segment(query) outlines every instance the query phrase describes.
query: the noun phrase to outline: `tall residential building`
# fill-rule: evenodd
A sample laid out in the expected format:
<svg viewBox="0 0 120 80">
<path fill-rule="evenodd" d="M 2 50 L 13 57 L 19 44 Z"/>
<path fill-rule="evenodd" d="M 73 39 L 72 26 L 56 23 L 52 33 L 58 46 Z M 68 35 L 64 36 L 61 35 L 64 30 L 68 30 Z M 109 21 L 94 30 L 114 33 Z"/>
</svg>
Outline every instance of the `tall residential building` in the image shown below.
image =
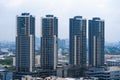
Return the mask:
<svg viewBox="0 0 120 80">
<path fill-rule="evenodd" d="M 28 13 L 23 13 L 19 16 L 17 16 L 17 28 L 16 43 L 16 72 L 30 72 L 34 71 L 35 63 L 35 17 L 34 17 Z"/>
<path fill-rule="evenodd" d="M 97 17 L 96 17 L 91 20 L 89 20 L 89 27 L 88 25 L 89 29 L 88 35 L 89 39 L 89 66 L 103 66 L 104 64 L 104 21 Z"/>
<path fill-rule="evenodd" d="M 42 20 L 42 28 L 41 43 L 41 68 L 44 70 L 56 70 L 57 62 L 57 58 L 58 50 L 57 52 L 58 48 L 58 21 L 57 17 L 56 17 L 52 15 L 46 15 L 46 17 L 43 17 Z"/>
<path fill-rule="evenodd" d="M 70 60 L 69 60 L 71 65 L 75 65 L 86 66 L 86 19 L 83 19 L 82 16 L 75 16 L 74 18 L 70 18 L 70 23 L 69 21 L 70 25 L 70 29 L 69 27 L 70 31 L 70 36 L 69 34 L 70 40 Z"/>
</svg>

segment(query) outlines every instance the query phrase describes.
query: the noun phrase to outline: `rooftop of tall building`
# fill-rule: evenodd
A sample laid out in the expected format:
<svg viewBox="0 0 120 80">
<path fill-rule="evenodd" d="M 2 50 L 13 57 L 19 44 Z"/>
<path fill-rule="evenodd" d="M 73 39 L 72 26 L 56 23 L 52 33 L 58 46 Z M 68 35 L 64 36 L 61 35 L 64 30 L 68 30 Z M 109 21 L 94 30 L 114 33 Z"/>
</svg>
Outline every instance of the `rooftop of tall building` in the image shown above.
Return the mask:
<svg viewBox="0 0 120 80">
<path fill-rule="evenodd" d="M 81 16 L 75 16 L 72 18 L 69 19 L 81 20 L 87 20 Z"/>
<path fill-rule="evenodd" d="M 74 18 L 77 19 L 75 18 L 80 19 L 83 17 L 81 16 L 75 16 Z"/>
<path fill-rule="evenodd" d="M 23 13 L 20 15 L 30 15 L 30 13 Z"/>
<path fill-rule="evenodd" d="M 102 20 L 98 17 L 94 17 L 93 20 L 97 21 L 95 20 Z"/>
<path fill-rule="evenodd" d="M 47 17 L 54 17 L 54 15 L 52 15 L 48 14 L 48 15 L 45 16 Z"/>
</svg>

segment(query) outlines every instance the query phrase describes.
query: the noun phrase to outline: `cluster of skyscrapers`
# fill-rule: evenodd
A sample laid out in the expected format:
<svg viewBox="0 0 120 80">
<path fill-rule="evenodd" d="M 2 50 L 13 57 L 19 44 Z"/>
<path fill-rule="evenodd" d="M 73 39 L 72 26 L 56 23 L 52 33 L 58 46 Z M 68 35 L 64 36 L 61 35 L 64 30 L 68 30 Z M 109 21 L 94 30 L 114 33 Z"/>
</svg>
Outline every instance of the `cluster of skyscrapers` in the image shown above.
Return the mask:
<svg viewBox="0 0 120 80">
<path fill-rule="evenodd" d="M 87 32 L 87 20 L 82 18 L 82 16 L 75 16 L 75 17 L 70 19 L 70 64 L 74 65 L 78 65 L 83 67 L 86 66 L 87 62 L 87 35 L 86 36 Z M 93 18 L 93 19 L 88 21 L 88 62 L 89 64 L 87 65 L 97 67 L 105 65 L 104 64 L 104 21 L 99 18 L 95 17 L 97 18 Z"/>
<path fill-rule="evenodd" d="M 72 65 L 82 66 L 81 67 L 87 66 L 87 62 L 88 62 L 88 66 L 94 66 L 92 67 L 103 66 L 104 64 L 104 21 L 99 18 L 93 18 L 93 19 L 88 21 L 88 53 L 87 50 L 87 20 L 83 18 L 81 17 L 83 16 L 75 16 L 74 18 L 70 18 L 69 23 L 69 37 L 70 41 L 69 54 L 69 64 Z M 28 13 L 22 13 L 21 16 L 17 16 L 17 27 L 16 46 L 16 72 L 34 72 L 35 70 L 35 17 L 31 15 Z M 40 66 L 42 70 L 56 70 L 57 65 L 58 49 L 58 18 L 52 15 L 46 15 L 46 17 L 43 17 L 42 20 L 42 29 L 41 34 L 42 32 L 41 39 L 41 45 L 40 51 L 41 60 L 40 58 L 41 65 L 42 66 Z M 88 54 L 88 58 L 87 56 Z"/>
</svg>

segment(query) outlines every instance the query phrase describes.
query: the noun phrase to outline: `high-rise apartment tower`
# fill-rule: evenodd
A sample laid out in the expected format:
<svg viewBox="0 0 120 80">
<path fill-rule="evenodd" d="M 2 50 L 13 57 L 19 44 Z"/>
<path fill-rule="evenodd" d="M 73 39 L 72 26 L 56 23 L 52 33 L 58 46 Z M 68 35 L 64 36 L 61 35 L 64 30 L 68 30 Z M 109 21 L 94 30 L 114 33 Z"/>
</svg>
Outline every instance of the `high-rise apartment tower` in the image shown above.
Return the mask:
<svg viewBox="0 0 120 80">
<path fill-rule="evenodd" d="M 41 33 L 42 31 L 41 40 L 41 66 L 43 70 L 55 70 L 57 65 L 57 60 L 58 46 L 58 21 L 57 17 L 55 17 L 52 15 L 46 15 L 46 17 L 43 17 L 42 20 L 42 29 Z"/>
<path fill-rule="evenodd" d="M 89 32 L 88 31 L 89 43 L 89 66 L 99 66 L 97 67 L 105 65 L 104 64 L 104 21 L 97 17 L 96 17 L 91 20 L 89 20 L 88 28 Z"/>
<path fill-rule="evenodd" d="M 75 16 L 74 18 L 70 18 L 69 22 L 70 28 L 69 27 L 70 34 L 69 36 L 70 40 L 70 44 L 69 42 L 70 46 L 70 60 L 69 60 L 71 65 L 75 65 L 86 66 L 86 19 L 83 19 L 82 16 Z"/>
<path fill-rule="evenodd" d="M 19 16 L 17 16 L 17 28 L 16 43 L 16 72 L 30 72 L 34 71 L 35 63 L 35 17 L 34 17 L 28 13 L 23 13 Z"/>
</svg>

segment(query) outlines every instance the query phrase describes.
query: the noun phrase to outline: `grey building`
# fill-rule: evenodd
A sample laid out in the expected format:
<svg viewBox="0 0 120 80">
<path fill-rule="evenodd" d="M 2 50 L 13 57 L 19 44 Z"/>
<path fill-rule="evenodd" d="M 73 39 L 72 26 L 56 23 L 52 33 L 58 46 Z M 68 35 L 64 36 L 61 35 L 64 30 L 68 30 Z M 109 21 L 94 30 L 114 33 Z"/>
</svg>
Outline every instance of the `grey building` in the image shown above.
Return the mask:
<svg viewBox="0 0 120 80">
<path fill-rule="evenodd" d="M 19 16 L 17 16 L 17 28 L 16 43 L 16 72 L 30 72 L 34 71 L 35 63 L 35 17 L 34 17 L 28 13 L 23 13 Z"/>
<path fill-rule="evenodd" d="M 89 25 L 88 23 L 89 27 L 88 25 L 89 30 L 88 28 L 89 31 L 88 33 L 89 41 L 89 66 L 103 66 L 104 64 L 104 21 L 97 17 L 96 17 L 91 20 L 89 20 Z"/>
<path fill-rule="evenodd" d="M 86 66 L 86 19 L 83 19 L 82 16 L 75 16 L 74 18 L 70 18 L 69 22 L 70 28 L 69 27 L 70 31 L 69 29 L 70 33 L 70 36 L 69 34 L 70 40 L 70 44 L 69 42 L 70 46 L 70 60 L 69 60 L 71 65 L 75 65 Z"/>
<path fill-rule="evenodd" d="M 96 80 L 120 80 L 120 67 L 118 66 L 109 67 L 105 67 L 101 66 L 103 67 L 93 67 L 89 68 L 86 72 L 85 70 L 85 75 L 91 77 L 97 77 L 98 79 Z"/>
<path fill-rule="evenodd" d="M 58 21 L 57 17 L 55 17 L 52 15 L 46 15 L 46 17 L 43 17 L 42 20 L 42 28 L 41 43 L 41 68 L 44 70 L 56 70 L 57 61 L 58 47 Z"/>
</svg>

